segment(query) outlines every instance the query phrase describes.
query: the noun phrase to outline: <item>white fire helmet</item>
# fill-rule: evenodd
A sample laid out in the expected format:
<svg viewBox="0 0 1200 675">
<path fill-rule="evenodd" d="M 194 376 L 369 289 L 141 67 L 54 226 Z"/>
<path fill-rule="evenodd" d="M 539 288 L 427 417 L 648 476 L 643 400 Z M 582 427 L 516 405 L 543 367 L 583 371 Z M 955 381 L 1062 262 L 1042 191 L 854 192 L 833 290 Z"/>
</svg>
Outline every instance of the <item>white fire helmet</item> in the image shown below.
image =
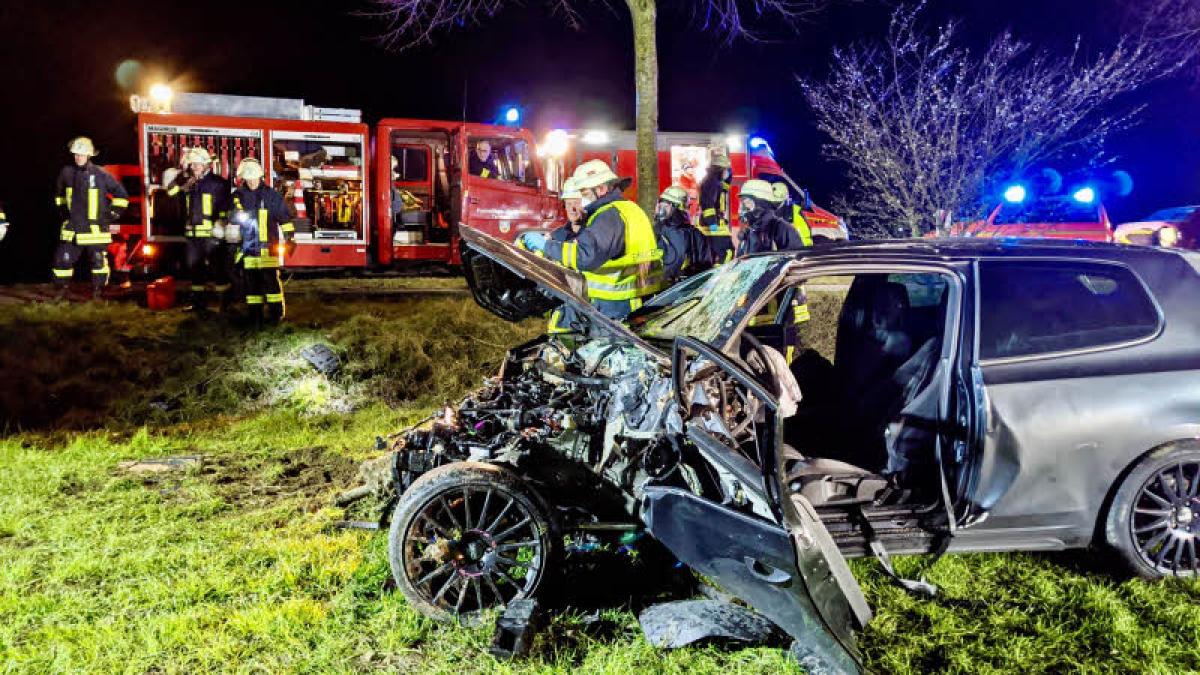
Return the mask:
<svg viewBox="0 0 1200 675">
<path fill-rule="evenodd" d="M 185 156 L 185 164 L 201 164 L 208 165 L 212 163 L 212 159 L 207 150 L 201 147 L 195 147 L 188 150 Z"/>
<path fill-rule="evenodd" d="M 236 174 L 240 178 L 245 180 L 254 179 L 261 179 L 264 175 L 264 171 L 260 162 L 256 158 L 249 157 L 244 159 L 239 163 Z"/>
<path fill-rule="evenodd" d="M 69 144 L 69 150 L 71 154 L 80 154 L 90 156 L 95 156 L 98 154 L 91 139 L 83 135 L 72 140 Z"/>
</svg>

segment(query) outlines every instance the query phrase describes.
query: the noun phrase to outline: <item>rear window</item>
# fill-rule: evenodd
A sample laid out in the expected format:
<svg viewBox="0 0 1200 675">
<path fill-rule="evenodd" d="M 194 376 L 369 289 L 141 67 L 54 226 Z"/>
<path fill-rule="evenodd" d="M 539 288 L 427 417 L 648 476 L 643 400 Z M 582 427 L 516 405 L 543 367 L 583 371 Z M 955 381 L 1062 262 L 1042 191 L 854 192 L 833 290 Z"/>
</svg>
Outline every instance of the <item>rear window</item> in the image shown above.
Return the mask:
<svg viewBox="0 0 1200 675">
<path fill-rule="evenodd" d="M 1090 263 L 988 261 L 981 263 L 980 357 L 984 359 L 1019 357 L 1114 345 L 1151 336 L 1157 332 L 1160 320 L 1157 309 L 1144 287 L 1130 270 L 1120 266 Z"/>
</svg>

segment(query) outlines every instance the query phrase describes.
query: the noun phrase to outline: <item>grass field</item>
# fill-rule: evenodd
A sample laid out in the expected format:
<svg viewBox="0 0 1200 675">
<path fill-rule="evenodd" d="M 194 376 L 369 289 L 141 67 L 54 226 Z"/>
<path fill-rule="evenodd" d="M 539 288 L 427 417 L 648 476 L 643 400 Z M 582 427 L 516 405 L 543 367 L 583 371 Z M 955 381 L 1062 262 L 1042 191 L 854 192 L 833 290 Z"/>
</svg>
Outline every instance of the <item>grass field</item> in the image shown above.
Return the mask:
<svg viewBox="0 0 1200 675">
<path fill-rule="evenodd" d="M 486 654 L 491 626 L 442 626 L 420 618 L 387 585 L 383 534 L 335 529 L 330 525 L 348 514 L 331 506 L 331 496 L 352 483 L 358 461 L 371 455 L 374 436 L 397 430 L 474 386 L 496 367 L 505 349 L 539 332 L 540 325 L 508 325 L 483 312 L 467 297 L 344 299 L 332 302 L 316 293 L 291 295 L 292 323 L 257 335 L 220 320 L 201 321 L 177 312 L 153 313 L 125 305 L 15 306 L 0 308 L 0 423 L 6 430 L 0 442 L 0 668 L 7 672 L 465 672 L 744 673 L 797 671 L 779 648 L 655 650 L 644 643 L 621 587 L 611 588 L 612 608 L 591 622 L 581 612 L 558 617 L 529 661 L 501 665 Z M 888 584 L 872 560 L 852 563 L 877 614 L 861 641 L 870 668 L 884 672 L 1200 672 L 1200 582 L 1149 583 L 1114 579 L 1099 570 L 1088 553 L 1075 554 L 945 556 L 929 572 L 946 597 L 921 601 Z M 135 475 L 117 467 L 124 460 L 202 454 L 203 464 L 178 472 Z M 296 353 L 311 342 L 330 343 L 343 361 L 342 375 L 326 380 L 302 363 Z M 813 294 L 815 322 L 829 313 L 821 297 Z M 914 570 L 922 559 L 900 559 L 901 570 Z"/>
</svg>

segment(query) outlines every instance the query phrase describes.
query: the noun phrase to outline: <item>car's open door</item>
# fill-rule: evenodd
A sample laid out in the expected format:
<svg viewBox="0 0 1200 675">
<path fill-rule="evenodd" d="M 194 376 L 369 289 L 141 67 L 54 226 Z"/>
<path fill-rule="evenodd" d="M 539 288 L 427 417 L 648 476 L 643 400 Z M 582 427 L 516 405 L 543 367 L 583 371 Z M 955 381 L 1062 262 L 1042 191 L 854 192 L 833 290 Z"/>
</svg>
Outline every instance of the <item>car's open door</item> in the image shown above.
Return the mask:
<svg viewBox="0 0 1200 675">
<path fill-rule="evenodd" d="M 757 475 L 746 476 L 744 469 L 736 474 L 759 484 L 746 487 L 767 496 L 772 512 L 769 517 L 757 514 L 728 498 L 722 504 L 680 488 L 647 486 L 641 514 L 648 531 L 681 560 L 757 610 L 795 638 L 794 652 L 809 672 L 859 672 L 861 667 L 854 633 L 868 623 L 872 615 L 859 586 L 833 540 L 806 499 L 780 491 L 776 450 L 781 445 L 782 431 L 778 400 L 751 373 L 704 343 L 686 337 L 675 340 L 671 364 L 678 402 L 689 402 L 687 373 L 695 373 L 697 360 L 707 361 L 733 386 L 761 402 L 761 419 L 756 425 L 757 462 L 751 462 L 729 437 L 711 431 L 712 425 L 687 421 L 685 433 L 696 447 L 725 443 L 732 467 L 746 463 L 756 464 Z"/>
</svg>

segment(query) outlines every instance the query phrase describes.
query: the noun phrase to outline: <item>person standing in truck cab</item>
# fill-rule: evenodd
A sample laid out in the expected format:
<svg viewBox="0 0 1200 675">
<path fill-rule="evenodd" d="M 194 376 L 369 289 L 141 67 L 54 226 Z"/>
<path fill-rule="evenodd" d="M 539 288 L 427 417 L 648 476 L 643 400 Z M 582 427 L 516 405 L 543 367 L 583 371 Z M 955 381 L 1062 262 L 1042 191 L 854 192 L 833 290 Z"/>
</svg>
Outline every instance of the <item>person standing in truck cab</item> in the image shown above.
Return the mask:
<svg viewBox="0 0 1200 675">
<path fill-rule="evenodd" d="M 112 240 L 108 226 L 122 210 L 128 207 L 128 193 L 118 180 L 90 160 L 97 154 L 91 139 L 79 136 L 70 142 L 69 150 L 73 157 L 73 164 L 63 168 L 59 175 L 54 199 L 63 216 L 60 232 L 60 240 L 54 255 L 53 270 L 54 280 L 58 288 L 57 299 L 64 299 L 76 264 L 81 256 L 90 258 L 93 299 L 100 299 L 103 287 L 107 284 L 110 271 L 106 247 Z"/>
<path fill-rule="evenodd" d="M 724 146 L 713 146 L 710 151 L 710 163 L 705 176 L 701 182 L 699 195 L 700 217 L 699 230 L 708 238 L 709 246 L 715 264 L 721 264 L 732 259 L 734 251 L 730 226 L 729 200 L 730 182 L 732 174 L 730 158 Z"/>
<path fill-rule="evenodd" d="M 575 171 L 573 177 L 582 197 L 586 225 L 574 240 L 559 242 L 540 233 L 525 233 L 521 240 L 526 249 L 537 252 L 569 269 L 582 272 L 587 281 L 587 297 L 602 313 L 611 318 L 621 320 L 640 307 L 645 299 L 662 289 L 663 282 L 662 257 L 650 219 L 636 204 L 623 196 L 622 191 L 632 181 L 618 177 L 603 160 L 591 160 L 580 165 Z"/>
<path fill-rule="evenodd" d="M 469 158 L 469 173 L 478 177 L 497 179 L 501 178 L 500 172 L 491 148 L 490 142 L 486 140 L 479 140 Z"/>
<path fill-rule="evenodd" d="M 206 311 L 209 296 L 217 290 L 215 286 L 217 277 L 224 266 L 221 255 L 225 252 L 223 230 L 230 206 L 231 185 L 229 181 L 211 170 L 212 159 L 204 148 L 196 147 L 188 150 L 184 157 L 189 170 L 180 174 L 166 192 L 170 196 L 185 194 L 188 213 L 184 232 L 186 243 L 186 265 L 191 285 L 192 308 L 197 311 Z"/>
</svg>

